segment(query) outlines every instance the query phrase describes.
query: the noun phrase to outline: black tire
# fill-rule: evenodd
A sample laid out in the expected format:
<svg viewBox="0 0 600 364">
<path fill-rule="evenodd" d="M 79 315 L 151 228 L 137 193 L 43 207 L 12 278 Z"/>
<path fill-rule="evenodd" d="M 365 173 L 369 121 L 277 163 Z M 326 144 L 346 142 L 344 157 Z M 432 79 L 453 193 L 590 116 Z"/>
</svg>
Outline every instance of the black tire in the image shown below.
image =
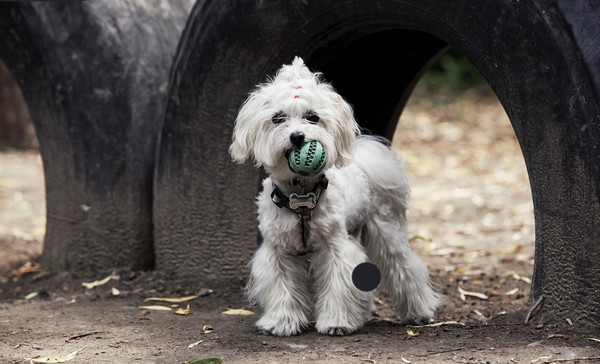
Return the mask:
<svg viewBox="0 0 600 364">
<path fill-rule="evenodd" d="M 47 213 L 47 229 L 41 261 L 44 271 L 70 271 L 77 275 L 97 276 L 99 272 L 113 267 L 152 268 L 154 259 L 152 241 L 152 185 L 157 137 L 161 128 L 169 67 L 189 8 L 186 1 L 171 2 L 170 12 L 150 13 L 136 1 L 125 2 L 64 2 L 0 3 L 0 54 L 20 85 L 30 110 L 39 141 L 45 174 Z"/>
<path fill-rule="evenodd" d="M 234 166 L 227 152 L 236 111 L 252 88 L 296 55 L 302 56 L 313 69 L 320 70 L 353 105 L 361 125 L 389 137 L 416 80 L 447 44 L 465 54 L 487 79 L 507 111 L 522 148 L 531 181 L 536 219 L 536 261 L 531 298 L 545 297 L 546 309 L 585 324 L 600 323 L 597 313 L 591 321 L 588 313 L 597 311 L 592 302 L 600 302 L 600 291 L 587 289 L 600 278 L 588 274 L 590 267 L 600 265 L 599 243 L 583 244 L 592 227 L 600 223 L 599 204 L 600 179 L 598 151 L 600 126 L 600 72 L 597 36 L 600 32 L 599 1 L 584 2 L 531 0 L 513 1 L 486 0 L 470 2 L 403 0 L 365 1 L 269 2 L 199 1 L 194 8 L 177 51 L 159 155 L 154 206 L 157 269 L 173 279 L 195 279 L 214 285 L 246 276 L 242 269 L 256 245 L 254 197 L 259 188 L 260 175 L 250 165 Z"/>
</svg>

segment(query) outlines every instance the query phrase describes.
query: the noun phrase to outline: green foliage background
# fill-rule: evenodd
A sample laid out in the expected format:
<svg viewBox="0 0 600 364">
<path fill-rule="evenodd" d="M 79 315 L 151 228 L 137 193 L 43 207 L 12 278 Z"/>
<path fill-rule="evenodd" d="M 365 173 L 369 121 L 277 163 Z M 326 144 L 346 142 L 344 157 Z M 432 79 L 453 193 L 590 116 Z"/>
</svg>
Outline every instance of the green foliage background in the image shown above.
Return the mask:
<svg viewBox="0 0 600 364">
<path fill-rule="evenodd" d="M 419 82 L 426 88 L 446 88 L 452 91 L 464 91 L 468 89 L 479 89 L 483 92 L 491 91 L 487 82 L 476 67 L 464 56 L 456 50 L 451 48 L 439 58 L 423 76 Z"/>
</svg>

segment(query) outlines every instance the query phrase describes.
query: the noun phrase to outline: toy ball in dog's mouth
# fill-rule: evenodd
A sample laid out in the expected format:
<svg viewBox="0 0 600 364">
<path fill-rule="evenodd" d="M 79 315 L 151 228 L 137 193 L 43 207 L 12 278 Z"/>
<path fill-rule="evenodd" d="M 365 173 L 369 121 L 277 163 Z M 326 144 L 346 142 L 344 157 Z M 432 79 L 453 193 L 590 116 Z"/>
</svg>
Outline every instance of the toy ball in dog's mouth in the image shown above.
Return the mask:
<svg viewBox="0 0 600 364">
<path fill-rule="evenodd" d="M 306 177 L 314 176 L 321 172 L 325 166 L 327 156 L 325 148 L 319 141 L 314 140 L 304 144 L 300 147 L 294 147 L 290 152 L 288 157 L 289 167 L 293 172 Z"/>
</svg>

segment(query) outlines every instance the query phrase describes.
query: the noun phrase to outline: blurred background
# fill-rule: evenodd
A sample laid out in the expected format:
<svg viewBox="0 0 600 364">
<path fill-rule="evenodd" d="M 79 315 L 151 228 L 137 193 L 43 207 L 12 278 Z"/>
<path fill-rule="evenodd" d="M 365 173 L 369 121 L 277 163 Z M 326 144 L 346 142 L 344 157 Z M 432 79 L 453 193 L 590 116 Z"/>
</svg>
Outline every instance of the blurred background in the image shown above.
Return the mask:
<svg viewBox="0 0 600 364">
<path fill-rule="evenodd" d="M 470 318 L 485 319 L 491 316 L 523 308 L 528 299 L 534 252 L 534 225 L 532 200 L 525 164 L 513 130 L 502 106 L 485 80 L 473 65 L 457 51 L 449 49 L 420 80 L 400 118 L 392 143 L 399 156 L 409 162 L 408 173 L 412 191 L 408 219 L 411 243 L 430 267 L 436 285 L 447 297 L 439 314 L 453 319 Z M 18 86 L 5 66 L 0 63 L 0 280 L 14 279 L 37 270 L 37 262 L 42 249 L 45 226 L 45 203 L 43 168 L 38 151 L 39 147 L 27 108 Z M 464 295 L 461 291 L 480 295 Z"/>
</svg>

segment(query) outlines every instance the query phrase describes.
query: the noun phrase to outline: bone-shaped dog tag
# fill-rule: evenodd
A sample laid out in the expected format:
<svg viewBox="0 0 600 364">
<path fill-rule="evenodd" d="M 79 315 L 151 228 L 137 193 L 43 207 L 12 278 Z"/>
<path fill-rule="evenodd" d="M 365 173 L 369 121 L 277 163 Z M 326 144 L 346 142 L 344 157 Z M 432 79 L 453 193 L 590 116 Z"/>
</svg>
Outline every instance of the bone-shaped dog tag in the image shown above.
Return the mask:
<svg viewBox="0 0 600 364">
<path fill-rule="evenodd" d="M 317 202 L 317 198 L 315 193 L 311 192 L 305 195 L 302 195 L 294 193 L 290 194 L 289 199 L 289 207 L 294 210 L 302 207 L 306 207 L 310 209 L 315 209 Z"/>
</svg>

